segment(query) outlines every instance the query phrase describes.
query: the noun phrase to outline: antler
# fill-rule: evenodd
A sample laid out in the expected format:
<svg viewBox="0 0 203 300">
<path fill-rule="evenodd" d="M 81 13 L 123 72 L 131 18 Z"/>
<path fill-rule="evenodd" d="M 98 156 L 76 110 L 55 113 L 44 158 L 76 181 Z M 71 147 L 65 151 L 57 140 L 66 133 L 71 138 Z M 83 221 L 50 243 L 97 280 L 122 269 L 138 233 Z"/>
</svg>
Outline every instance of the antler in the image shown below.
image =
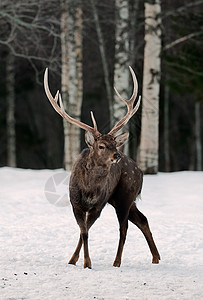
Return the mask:
<svg viewBox="0 0 203 300">
<path fill-rule="evenodd" d="M 119 93 L 115 87 L 114 88 L 116 93 L 120 99 L 126 103 L 128 110 L 126 115 L 118 122 L 117 122 L 108 134 L 109 134 L 114 136 L 117 131 L 118 131 L 125 126 L 131 117 L 135 114 L 139 107 L 140 105 L 141 97 L 140 95 L 137 103 L 135 107 L 133 108 L 134 103 L 137 96 L 138 90 L 138 84 L 135 73 L 134 73 L 133 69 L 129 66 L 129 67 L 133 80 L 134 89 L 133 87 L 133 93 L 130 99 L 128 100 L 124 99 Z"/>
<path fill-rule="evenodd" d="M 55 110 L 65 119 L 70 123 L 75 125 L 83 129 L 92 133 L 95 137 L 100 135 L 99 131 L 98 131 L 96 122 L 92 110 L 91 112 L 91 116 L 94 127 L 92 127 L 80 121 L 73 118 L 66 113 L 64 108 L 62 100 L 61 95 L 58 90 L 54 98 L 53 97 L 50 91 L 48 83 L 48 68 L 46 68 L 44 76 L 44 86 L 46 94 L 50 102 Z M 58 98 L 59 100 L 60 107 L 58 104 Z"/>
</svg>

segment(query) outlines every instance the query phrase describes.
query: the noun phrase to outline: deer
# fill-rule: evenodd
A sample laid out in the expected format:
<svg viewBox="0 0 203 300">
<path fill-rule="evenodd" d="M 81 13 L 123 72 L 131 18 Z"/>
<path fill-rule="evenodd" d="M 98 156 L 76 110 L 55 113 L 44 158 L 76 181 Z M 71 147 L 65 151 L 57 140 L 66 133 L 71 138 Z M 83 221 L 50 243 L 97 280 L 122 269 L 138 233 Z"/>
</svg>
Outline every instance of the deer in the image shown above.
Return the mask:
<svg viewBox="0 0 203 300">
<path fill-rule="evenodd" d="M 125 116 L 113 126 L 113 128 L 106 134 L 102 134 L 98 131 L 97 124 L 92 111 L 91 112 L 91 118 L 94 126 L 90 126 L 78 120 L 73 118 L 65 111 L 61 95 L 58 90 L 54 98 L 50 91 L 48 83 L 48 67 L 45 71 L 44 78 L 44 84 L 45 92 L 53 108 L 68 122 L 85 130 L 85 141 L 88 147 L 81 152 L 72 169 L 69 185 L 69 194 L 74 216 L 80 229 L 80 236 L 75 250 L 68 264 L 76 265 L 82 246 L 84 250 L 84 268 L 92 268 L 88 244 L 88 232 L 91 227 L 99 217 L 103 209 L 107 203 L 111 204 L 115 209 L 119 224 L 119 229 L 120 233 L 117 253 L 113 265 L 115 267 L 120 267 L 121 263 L 121 259 L 128 229 L 128 221 L 130 221 L 138 227 L 142 232 L 147 242 L 152 255 L 152 264 L 158 264 L 160 259 L 159 253 L 152 236 L 147 219 L 138 209 L 136 203 L 136 198 L 141 194 L 143 179 L 143 173 L 134 161 L 118 149 L 127 141 L 129 134 L 127 131 L 116 135 L 116 133 L 124 127 L 136 112 L 140 105 L 141 98 L 140 95 L 135 107 L 134 105 L 138 92 L 138 84 L 136 76 L 132 68 L 129 67 L 132 76 L 133 84 L 133 92 L 131 98 L 127 100 L 121 96 L 115 87 L 114 88 L 117 95 L 127 105 L 127 111 Z"/>
</svg>

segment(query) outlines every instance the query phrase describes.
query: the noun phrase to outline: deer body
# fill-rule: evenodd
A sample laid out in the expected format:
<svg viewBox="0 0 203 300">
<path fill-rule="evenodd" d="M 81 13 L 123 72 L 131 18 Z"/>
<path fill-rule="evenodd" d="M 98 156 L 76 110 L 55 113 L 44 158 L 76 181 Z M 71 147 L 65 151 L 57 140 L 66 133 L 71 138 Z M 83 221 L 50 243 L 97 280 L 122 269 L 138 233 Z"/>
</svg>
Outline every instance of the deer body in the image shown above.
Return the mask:
<svg viewBox="0 0 203 300">
<path fill-rule="evenodd" d="M 133 109 L 133 105 L 137 94 L 137 83 L 135 75 L 131 68 L 130 69 L 134 84 L 134 89 L 133 94 L 130 100 L 126 100 L 120 96 L 116 89 L 118 95 L 127 105 L 128 111 L 125 117 L 116 124 L 108 134 L 100 134 L 97 128 L 96 122 L 92 113 L 91 114 L 94 127 L 91 127 L 69 116 L 64 110 L 60 94 L 59 95 L 58 91 L 54 99 L 49 90 L 47 79 L 47 70 L 45 74 L 45 90 L 48 97 L 55 110 L 64 118 L 71 123 L 76 125 L 86 130 L 85 138 L 88 148 L 83 151 L 78 158 L 73 168 L 70 180 L 70 200 L 72 205 L 75 218 L 80 228 L 80 237 L 76 248 L 69 263 L 75 265 L 78 260 L 82 244 L 84 248 L 84 267 L 91 268 L 91 261 L 89 256 L 88 241 L 88 231 L 100 215 L 102 210 L 108 201 L 115 209 L 119 223 L 120 231 L 120 238 L 117 253 L 113 265 L 118 268 L 121 263 L 121 258 L 128 228 L 128 221 L 134 223 L 143 233 L 146 239 L 152 254 L 152 263 L 159 263 L 160 257 L 149 228 L 147 218 L 137 209 L 135 199 L 141 193 L 143 177 L 142 172 L 137 166 L 135 162 L 117 149 L 125 143 L 128 137 L 127 131 L 116 136 L 114 134 L 123 127 L 138 109 L 140 100 Z M 60 107 L 57 103 L 59 97 Z"/>
<path fill-rule="evenodd" d="M 70 197 L 72 205 L 79 204 L 87 212 L 94 207 L 97 207 L 97 209 L 102 209 L 104 205 L 108 202 L 108 200 L 113 193 L 118 183 L 119 175 L 116 171 L 121 171 L 117 167 L 113 165 L 109 170 L 97 165 L 89 165 L 89 150 L 83 152 L 73 168 L 71 177 L 70 182 Z M 78 194 L 78 197 L 75 196 Z M 74 200 L 77 198 L 77 201 Z M 78 182 L 78 178 L 80 179 Z"/>
<path fill-rule="evenodd" d="M 76 195 L 76 193 L 80 195 L 80 199 L 78 204 L 78 196 L 77 199 L 76 204 L 83 206 L 84 210 L 88 211 L 94 207 L 103 208 L 106 203 L 111 200 L 118 190 L 123 189 L 128 194 L 128 198 L 132 193 L 132 197 L 134 201 L 141 190 L 142 184 L 142 172 L 137 166 L 135 162 L 122 153 L 118 153 L 122 156 L 119 162 L 106 167 L 94 164 L 91 164 L 91 158 L 89 149 L 85 149 L 81 154 L 75 164 L 73 168 L 70 180 L 70 196 L 71 202 L 74 206 Z"/>
</svg>

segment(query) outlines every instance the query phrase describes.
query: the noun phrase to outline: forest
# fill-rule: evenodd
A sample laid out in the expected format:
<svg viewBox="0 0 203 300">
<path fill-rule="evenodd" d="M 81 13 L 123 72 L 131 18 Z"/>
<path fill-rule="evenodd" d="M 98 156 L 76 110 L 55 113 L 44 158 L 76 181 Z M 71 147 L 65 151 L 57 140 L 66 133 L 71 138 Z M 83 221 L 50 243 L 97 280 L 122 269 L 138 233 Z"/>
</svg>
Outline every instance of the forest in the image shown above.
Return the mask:
<svg viewBox="0 0 203 300">
<path fill-rule="evenodd" d="M 45 68 L 48 68 L 49 86 L 53 96 L 60 89 L 66 111 L 73 117 L 92 126 L 90 111 L 93 111 L 100 131 L 104 133 L 108 132 L 118 120 L 125 116 L 126 108 L 124 104 L 117 96 L 114 90 L 114 85 L 124 99 L 129 99 L 132 93 L 132 79 L 129 66 L 135 71 L 138 83 L 138 93 L 141 97 L 141 107 L 125 127 L 131 134 L 124 151 L 137 162 L 145 173 L 169 172 L 185 170 L 202 170 L 202 144 L 203 132 L 202 116 L 203 72 L 202 68 L 203 0 L 67 0 L 0 0 L 0 166 L 39 169 L 52 169 L 63 168 L 70 170 L 80 151 L 86 146 L 84 140 L 84 131 L 66 122 L 56 113 L 46 97 L 43 84 Z"/>
</svg>

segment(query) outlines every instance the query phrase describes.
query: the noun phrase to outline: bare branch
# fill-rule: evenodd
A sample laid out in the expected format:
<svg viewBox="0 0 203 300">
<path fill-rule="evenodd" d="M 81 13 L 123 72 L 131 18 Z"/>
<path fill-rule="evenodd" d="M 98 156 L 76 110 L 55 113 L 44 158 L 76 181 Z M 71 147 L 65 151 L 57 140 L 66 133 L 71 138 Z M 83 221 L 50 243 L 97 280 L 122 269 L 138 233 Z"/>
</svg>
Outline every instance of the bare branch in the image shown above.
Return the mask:
<svg viewBox="0 0 203 300">
<path fill-rule="evenodd" d="M 163 49 L 163 50 L 167 50 L 173 47 L 178 44 L 190 39 L 196 36 L 202 35 L 203 33 L 203 31 L 199 31 L 201 32 L 197 32 L 189 34 L 177 39 L 174 41 L 166 45 Z"/>
<path fill-rule="evenodd" d="M 186 71 L 197 76 L 203 76 L 203 72 L 197 72 L 190 68 L 177 63 L 167 62 L 168 65 L 173 66 Z"/>
<path fill-rule="evenodd" d="M 174 10 L 171 10 L 165 13 L 164 15 L 160 16 L 162 20 L 167 17 L 176 15 L 180 13 L 185 11 L 187 9 L 195 6 L 199 6 L 199 5 L 203 4 L 203 0 L 199 0 L 195 2 L 191 2 L 184 5 Z"/>
</svg>

